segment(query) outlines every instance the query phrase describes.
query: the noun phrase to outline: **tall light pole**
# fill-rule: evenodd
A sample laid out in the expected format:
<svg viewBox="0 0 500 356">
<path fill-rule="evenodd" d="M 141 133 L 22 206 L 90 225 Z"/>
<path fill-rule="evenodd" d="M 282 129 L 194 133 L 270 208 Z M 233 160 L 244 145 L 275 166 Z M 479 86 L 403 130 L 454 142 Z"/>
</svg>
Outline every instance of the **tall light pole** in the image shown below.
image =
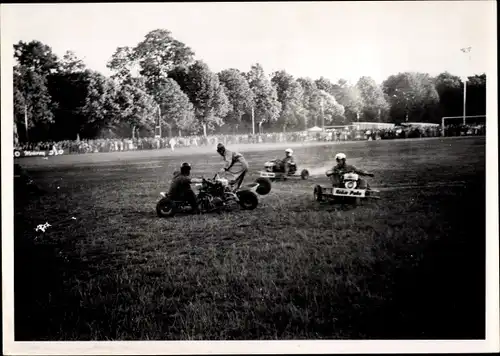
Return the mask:
<svg viewBox="0 0 500 356">
<path fill-rule="evenodd" d="M 464 83 L 463 100 L 463 125 L 467 124 L 466 123 L 466 94 L 467 82 L 468 78 L 467 77 L 467 73 L 464 73 L 463 79 Z M 471 53 L 471 47 L 465 47 L 467 48 L 463 48 L 459 49 L 465 54 L 468 55 L 468 60 L 467 64 L 470 65 L 471 56 L 470 51 Z M 465 69 L 468 71 L 469 69 L 470 68 Z"/>
<path fill-rule="evenodd" d="M 254 105 L 252 105 L 251 110 L 252 129 L 252 135 L 255 135 L 255 114 Z"/>
<path fill-rule="evenodd" d="M 26 138 L 26 142 L 30 141 L 29 140 L 29 135 L 28 133 L 29 129 L 28 122 L 27 105 L 25 105 L 24 108 L 24 116 L 25 122 Z"/>
<path fill-rule="evenodd" d="M 325 98 L 321 97 L 320 106 L 321 104 L 321 111 L 322 127 L 323 131 L 325 130 L 325 126 L 324 113 L 324 104 L 323 99 Z"/>
<path fill-rule="evenodd" d="M 156 125 L 155 126 L 155 137 L 161 137 L 161 108 L 159 104 L 157 102 L 158 112 L 158 120 Z"/>
</svg>

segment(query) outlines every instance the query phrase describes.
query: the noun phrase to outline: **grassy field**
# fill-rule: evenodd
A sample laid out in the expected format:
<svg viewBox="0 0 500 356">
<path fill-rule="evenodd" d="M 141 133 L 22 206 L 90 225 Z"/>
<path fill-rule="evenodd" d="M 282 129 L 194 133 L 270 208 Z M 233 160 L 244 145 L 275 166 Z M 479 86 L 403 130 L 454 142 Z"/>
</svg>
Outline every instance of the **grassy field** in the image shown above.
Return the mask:
<svg viewBox="0 0 500 356">
<path fill-rule="evenodd" d="M 28 158 L 19 160 L 47 194 L 15 202 L 15 340 L 82 340 L 263 339 L 435 339 L 484 338 L 485 218 L 485 138 L 450 138 L 445 139 L 382 141 L 294 148 L 300 167 L 309 168 L 315 175 L 309 180 L 274 183 L 272 193 L 261 198 L 257 210 L 198 216 L 177 216 L 172 219 L 157 219 L 154 209 L 160 191 L 166 189 L 174 168 L 187 160 L 193 165 L 193 175 L 211 175 L 223 164 L 215 153 L 152 151 L 121 154 Z M 350 162 L 376 174 L 369 182 L 382 190 L 382 200 L 348 210 L 312 201 L 312 187 L 319 182 L 327 182 L 324 172 L 338 150 L 346 153 Z M 266 159 L 282 156 L 282 148 L 275 146 L 246 152 L 252 173 L 245 181 L 252 182 Z M 35 227 L 46 222 L 53 225 L 44 233 L 34 232 Z"/>
</svg>

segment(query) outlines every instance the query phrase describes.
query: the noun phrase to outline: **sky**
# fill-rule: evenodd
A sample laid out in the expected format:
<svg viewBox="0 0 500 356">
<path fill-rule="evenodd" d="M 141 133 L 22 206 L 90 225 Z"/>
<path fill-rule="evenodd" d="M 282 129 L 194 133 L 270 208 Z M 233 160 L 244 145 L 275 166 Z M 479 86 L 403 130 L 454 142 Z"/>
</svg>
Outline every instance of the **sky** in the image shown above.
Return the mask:
<svg viewBox="0 0 500 356">
<path fill-rule="evenodd" d="M 84 61 L 87 67 L 109 75 L 106 64 L 118 46 L 135 46 L 149 32 L 156 29 L 168 29 L 173 36 L 193 49 L 196 58 L 205 61 L 214 72 L 233 67 L 247 72 L 254 63 L 261 63 L 268 74 L 283 69 L 296 77 L 309 77 L 315 79 L 323 76 L 335 82 L 342 78 L 354 83 L 360 76 L 370 76 L 380 83 L 390 75 L 406 71 L 420 71 L 436 75 L 446 70 L 456 75 L 484 73 L 492 64 L 491 42 L 496 40 L 495 1 L 474 1 L 323 2 L 175 3 L 27 4 L 2 5 L 2 41 L 8 40 L 12 42 L 38 40 L 50 46 L 59 57 L 71 49 Z M 459 49 L 471 46 L 471 56 L 464 55 Z"/>
</svg>

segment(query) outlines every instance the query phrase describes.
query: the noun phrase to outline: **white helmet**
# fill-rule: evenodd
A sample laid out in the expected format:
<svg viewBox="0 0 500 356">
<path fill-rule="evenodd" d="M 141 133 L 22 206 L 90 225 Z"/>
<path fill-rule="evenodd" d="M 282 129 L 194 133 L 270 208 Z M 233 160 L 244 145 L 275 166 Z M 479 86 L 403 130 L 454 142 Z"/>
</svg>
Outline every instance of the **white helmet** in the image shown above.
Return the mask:
<svg viewBox="0 0 500 356">
<path fill-rule="evenodd" d="M 293 154 L 293 150 L 289 148 L 285 150 L 285 152 L 291 155 Z"/>
<path fill-rule="evenodd" d="M 346 159 L 346 155 L 343 153 L 338 153 L 337 155 L 336 153 L 335 159 L 338 160 L 344 159 L 344 160 Z"/>
</svg>

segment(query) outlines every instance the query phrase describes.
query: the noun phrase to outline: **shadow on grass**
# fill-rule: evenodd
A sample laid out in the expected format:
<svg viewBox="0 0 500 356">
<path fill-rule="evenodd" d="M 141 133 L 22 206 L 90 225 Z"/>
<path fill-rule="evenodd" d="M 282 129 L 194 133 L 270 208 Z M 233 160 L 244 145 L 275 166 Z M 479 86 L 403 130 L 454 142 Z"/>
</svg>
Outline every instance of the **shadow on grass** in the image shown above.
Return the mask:
<svg viewBox="0 0 500 356">
<path fill-rule="evenodd" d="M 394 252 L 401 256 L 397 264 L 392 261 L 377 262 L 374 268 L 373 290 L 388 286 L 392 288 L 390 300 L 383 301 L 384 307 L 369 309 L 359 315 L 360 319 L 355 324 L 359 325 L 369 339 L 484 339 L 485 335 L 485 225 L 484 182 L 476 180 L 469 185 L 467 190 L 457 190 L 454 196 L 436 200 L 434 204 L 446 207 L 442 216 L 442 223 L 448 226 L 449 235 L 441 236 L 443 230 L 431 228 L 429 235 L 434 238 L 423 243 L 415 251 L 414 246 L 397 246 Z"/>
</svg>

